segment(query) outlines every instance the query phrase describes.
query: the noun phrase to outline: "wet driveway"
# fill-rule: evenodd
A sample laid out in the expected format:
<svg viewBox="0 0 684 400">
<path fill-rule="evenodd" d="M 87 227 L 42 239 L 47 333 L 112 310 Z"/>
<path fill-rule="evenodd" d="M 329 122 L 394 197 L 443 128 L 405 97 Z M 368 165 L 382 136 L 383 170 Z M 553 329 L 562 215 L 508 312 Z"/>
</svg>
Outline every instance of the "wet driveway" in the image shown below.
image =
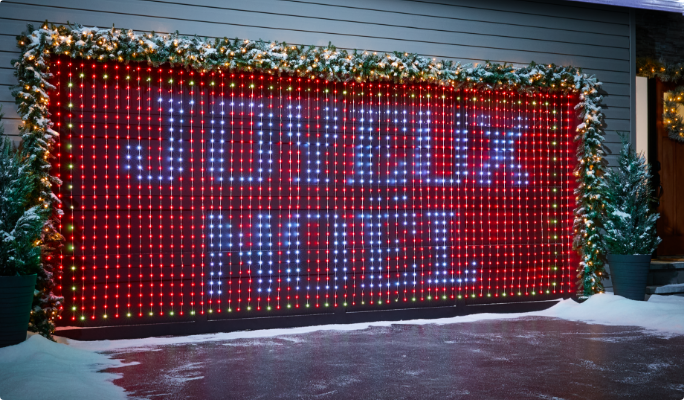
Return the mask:
<svg viewBox="0 0 684 400">
<path fill-rule="evenodd" d="M 444 325 L 396 325 L 353 331 L 325 331 L 265 338 L 177 344 L 115 352 L 113 357 L 137 364 L 110 371 L 124 375 L 114 383 L 125 388 L 132 398 L 170 399 L 603 399 L 684 399 L 684 336 L 664 337 L 646 333 L 640 328 L 594 325 L 551 318 L 529 317 L 510 320 L 494 320 Z"/>
</svg>

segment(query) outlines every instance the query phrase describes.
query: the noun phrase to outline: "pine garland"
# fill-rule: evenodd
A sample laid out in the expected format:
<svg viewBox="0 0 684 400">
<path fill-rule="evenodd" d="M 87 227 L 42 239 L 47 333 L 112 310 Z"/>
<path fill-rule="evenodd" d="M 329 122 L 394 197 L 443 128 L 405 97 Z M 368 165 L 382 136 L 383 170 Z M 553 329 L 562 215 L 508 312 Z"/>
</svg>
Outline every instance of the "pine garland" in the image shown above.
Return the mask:
<svg viewBox="0 0 684 400">
<path fill-rule="evenodd" d="M 637 75 L 649 78 L 657 78 L 664 82 L 672 82 L 676 83 L 684 78 L 684 63 L 677 63 L 673 64 L 648 58 L 637 58 Z"/>
<path fill-rule="evenodd" d="M 56 229 L 60 211 L 60 202 L 52 193 L 51 187 L 61 183 L 49 174 L 51 152 L 59 134 L 52 129 L 48 107 L 50 85 L 49 60 L 53 54 L 95 61 L 142 62 L 155 66 L 163 65 L 181 66 L 203 72 L 214 70 L 243 70 L 278 75 L 282 74 L 344 82 L 354 80 L 359 81 L 424 82 L 461 88 L 504 89 L 531 92 L 538 88 L 579 94 L 580 102 L 576 107 L 583 121 L 577 128 L 576 140 L 580 142 L 577 153 L 579 163 L 574 173 L 578 182 L 574 229 L 575 234 L 574 247 L 580 252 L 581 262 L 578 277 L 584 295 L 602 292 L 601 278 L 605 276 L 601 257 L 605 253 L 598 231 L 602 206 L 599 191 L 604 170 L 602 96 L 597 92 L 601 84 L 595 77 L 584 74 L 578 68 L 533 63 L 521 68 L 487 62 L 476 66 L 445 60 L 438 60 L 407 53 L 396 52 L 384 54 L 369 52 L 339 50 L 331 44 L 323 47 L 289 45 L 283 42 L 218 39 L 179 36 L 178 32 L 166 35 L 154 34 L 137 34 L 131 30 L 87 28 L 80 25 L 50 25 L 46 23 L 38 30 L 29 25 L 27 32 L 17 37 L 22 56 L 14 62 L 19 83 L 13 92 L 23 123 L 21 129 L 24 151 L 36 155 L 35 169 L 41 177 L 39 188 L 35 193 L 36 203 L 55 210 L 44 230 L 52 240 L 54 250 L 61 236 Z M 45 317 L 51 320 L 56 317 L 54 311 L 60 301 L 50 294 L 54 284 L 43 278 Z M 56 260 L 48 253 L 44 264 L 47 278 L 55 271 Z"/>
</svg>

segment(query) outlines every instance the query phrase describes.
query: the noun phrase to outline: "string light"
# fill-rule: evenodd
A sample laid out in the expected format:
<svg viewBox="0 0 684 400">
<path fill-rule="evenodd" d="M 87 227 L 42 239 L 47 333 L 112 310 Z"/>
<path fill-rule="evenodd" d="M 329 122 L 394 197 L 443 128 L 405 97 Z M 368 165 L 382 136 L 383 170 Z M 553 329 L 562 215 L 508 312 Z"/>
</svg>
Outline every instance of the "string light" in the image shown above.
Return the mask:
<svg viewBox="0 0 684 400">
<path fill-rule="evenodd" d="M 54 116 L 58 125 L 68 127 L 57 155 L 64 184 L 59 188 L 67 210 L 63 231 L 68 242 L 65 260 L 73 265 L 64 276 L 72 285 L 66 306 L 71 321 L 191 317 L 202 313 L 259 315 L 299 309 L 360 308 L 420 303 L 451 304 L 459 299 L 482 303 L 499 297 L 553 295 L 573 290 L 572 213 L 575 201 L 573 124 L 576 96 L 542 91 L 531 95 L 508 90 L 459 89 L 425 83 L 403 84 L 363 82 L 333 83 L 326 80 L 244 72 L 201 72 L 108 63 L 89 63 L 60 58 L 59 86 Z"/>
</svg>

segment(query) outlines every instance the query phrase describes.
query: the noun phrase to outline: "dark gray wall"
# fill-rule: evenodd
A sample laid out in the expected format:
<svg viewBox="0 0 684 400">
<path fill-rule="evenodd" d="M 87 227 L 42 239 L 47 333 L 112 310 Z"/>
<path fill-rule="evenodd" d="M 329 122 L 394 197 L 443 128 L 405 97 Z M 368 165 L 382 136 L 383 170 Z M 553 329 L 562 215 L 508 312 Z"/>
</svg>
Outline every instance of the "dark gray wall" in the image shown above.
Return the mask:
<svg viewBox="0 0 684 400">
<path fill-rule="evenodd" d="M 565 1 L 473 0 L 260 0 L 238 1 L 208 0 L 189 1 L 184 0 L 32 0 L 19 2 L 5 0 L 0 3 L 0 101 L 6 112 L 6 129 L 9 134 L 16 132 L 19 121 L 8 87 L 14 83 L 10 60 L 16 57 L 15 35 L 24 30 L 27 23 L 39 24 L 46 20 L 55 23 L 77 22 L 87 26 L 131 28 L 137 31 L 166 33 L 178 30 L 181 34 L 220 37 L 280 40 L 295 44 L 326 45 L 329 41 L 341 48 L 380 51 L 404 51 L 468 62 L 490 61 L 527 64 L 531 61 L 577 66 L 598 77 L 604 84 L 609 148 L 617 148 L 618 139 L 615 130 L 630 130 L 634 119 L 631 94 L 633 89 L 633 45 L 630 34 L 633 30 L 629 9 Z"/>
</svg>

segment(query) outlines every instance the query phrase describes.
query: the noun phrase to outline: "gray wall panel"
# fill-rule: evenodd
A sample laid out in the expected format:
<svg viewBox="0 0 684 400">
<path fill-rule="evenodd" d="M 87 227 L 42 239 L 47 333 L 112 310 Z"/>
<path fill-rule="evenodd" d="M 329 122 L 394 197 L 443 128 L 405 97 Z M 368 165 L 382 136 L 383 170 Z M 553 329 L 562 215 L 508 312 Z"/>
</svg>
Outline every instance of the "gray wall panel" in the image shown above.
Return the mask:
<svg viewBox="0 0 684 400">
<path fill-rule="evenodd" d="M 6 133 L 16 132 L 19 122 L 9 90 L 14 81 L 10 60 L 17 56 L 14 36 L 24 30 L 27 23 L 40 24 L 45 20 L 56 23 L 77 22 L 87 26 L 130 28 L 143 31 L 171 32 L 177 30 L 183 34 L 219 37 L 283 40 L 293 44 L 325 45 L 330 41 L 341 48 L 380 51 L 406 51 L 465 62 L 493 61 L 525 65 L 531 61 L 579 66 L 585 73 L 594 74 L 604 83 L 607 131 L 606 140 L 609 152 L 619 151 L 619 139 L 614 130 L 629 130 L 633 120 L 630 97 L 632 88 L 630 62 L 630 21 L 628 9 L 564 1 L 506 0 L 345 0 L 255 0 L 242 2 L 214 0 L 93 0 L 86 2 L 78 0 L 29 0 L 25 2 L 3 1 L 0 5 L 0 104 L 4 105 Z"/>
</svg>

